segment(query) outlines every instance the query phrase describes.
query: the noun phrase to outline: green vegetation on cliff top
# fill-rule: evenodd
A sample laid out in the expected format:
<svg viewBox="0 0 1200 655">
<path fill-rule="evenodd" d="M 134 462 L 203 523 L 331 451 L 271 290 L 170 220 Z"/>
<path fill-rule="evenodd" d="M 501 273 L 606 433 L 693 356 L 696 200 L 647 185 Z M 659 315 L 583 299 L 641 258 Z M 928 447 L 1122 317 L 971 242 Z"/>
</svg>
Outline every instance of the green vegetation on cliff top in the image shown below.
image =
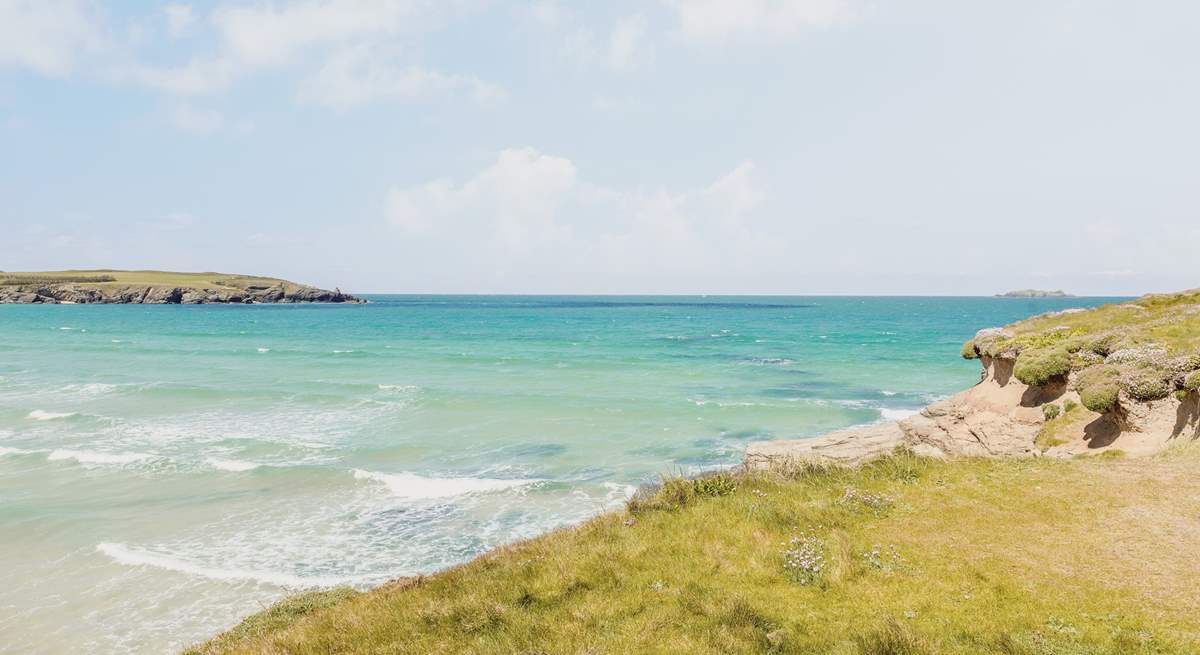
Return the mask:
<svg viewBox="0 0 1200 655">
<path fill-rule="evenodd" d="M 1191 528 L 1200 509 L 1199 452 L 1184 448 L 1152 459 L 925 460 L 901 453 L 853 469 L 812 467 L 669 482 L 658 492 L 579 526 L 490 552 L 465 565 L 427 577 L 397 582 L 366 593 L 338 590 L 300 595 L 254 616 L 230 632 L 189 651 L 192 655 L 372 653 L 703 653 L 966 654 L 1047 655 L 1196 653 L 1200 646 L 1200 559 L 1178 556 L 1200 549 L 1200 534 Z"/>
<path fill-rule="evenodd" d="M 195 273 L 159 271 L 137 271 L 97 269 L 35 272 L 0 272 L 0 285 L 6 286 L 21 285 L 71 284 L 86 287 L 155 287 L 202 288 L 232 290 L 242 290 L 249 286 L 266 286 L 289 285 L 295 287 L 302 285 L 275 278 L 209 272 Z"/>
<path fill-rule="evenodd" d="M 982 331 L 962 346 L 965 358 L 987 357 L 1015 360 L 1014 375 L 1021 381 L 1032 386 L 1043 386 L 1075 376 L 1075 385 L 1088 409 L 1103 412 L 1117 408 L 1123 395 L 1132 401 L 1145 402 L 1166 398 L 1174 392 L 1194 392 L 1187 382 L 1200 367 L 1200 289 L 1181 293 L 1148 295 L 1131 302 L 1110 305 L 1088 310 L 1070 310 L 1042 315 L 999 328 Z"/>
</svg>

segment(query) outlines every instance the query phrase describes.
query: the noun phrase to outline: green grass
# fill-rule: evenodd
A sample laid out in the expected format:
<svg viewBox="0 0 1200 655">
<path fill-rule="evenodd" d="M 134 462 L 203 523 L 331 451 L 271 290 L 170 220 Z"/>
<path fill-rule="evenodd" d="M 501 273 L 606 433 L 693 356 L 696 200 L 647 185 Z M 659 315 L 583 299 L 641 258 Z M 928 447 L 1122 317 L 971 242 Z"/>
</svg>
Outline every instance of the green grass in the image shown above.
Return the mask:
<svg viewBox="0 0 1200 655">
<path fill-rule="evenodd" d="M 1058 405 L 1048 404 L 1043 406 L 1044 414 L 1047 420 L 1035 438 L 1034 444 L 1043 452 L 1054 446 L 1065 444 L 1070 441 L 1072 435 L 1078 434 L 1083 430 L 1082 426 L 1092 421 L 1097 417 L 1096 413 L 1072 402 L 1068 402 L 1063 410 L 1059 410 Z M 1059 411 L 1046 411 L 1049 407 Z"/>
<path fill-rule="evenodd" d="M 925 460 L 901 453 L 853 469 L 812 467 L 724 476 L 713 482 L 670 481 L 657 493 L 641 496 L 628 510 L 604 515 L 582 525 L 491 552 L 457 568 L 360 594 L 338 591 L 304 596 L 252 617 L 226 635 L 188 651 L 192 654 L 461 653 L 829 653 L 847 655 L 1000 653 L 1018 655 L 1196 653 L 1200 645 L 1200 561 L 1179 555 L 1200 549 L 1194 518 L 1200 513 L 1200 480 L 1193 474 L 1200 459 L 1192 449 L 1177 449 L 1169 456 L 1147 459 Z M 802 572 L 788 565 L 787 550 L 818 564 Z"/>
<path fill-rule="evenodd" d="M 282 284 L 286 287 L 298 287 L 296 283 L 275 278 L 229 274 L 212 272 L 194 273 L 159 271 L 133 271 L 98 269 L 33 272 L 0 272 L 0 284 L 8 286 L 24 284 L 75 284 L 86 287 L 110 288 L 131 286 L 135 287 L 204 288 L 219 290 L 242 290 L 249 286 L 274 286 Z"/>
</svg>

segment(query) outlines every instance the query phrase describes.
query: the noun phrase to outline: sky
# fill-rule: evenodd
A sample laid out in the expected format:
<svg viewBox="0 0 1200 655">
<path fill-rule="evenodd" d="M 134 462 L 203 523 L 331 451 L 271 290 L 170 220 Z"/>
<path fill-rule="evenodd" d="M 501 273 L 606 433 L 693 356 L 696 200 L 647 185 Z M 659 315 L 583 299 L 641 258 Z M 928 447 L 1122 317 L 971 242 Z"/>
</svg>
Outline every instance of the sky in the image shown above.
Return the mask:
<svg viewBox="0 0 1200 655">
<path fill-rule="evenodd" d="M 555 1 L 447 0 L 219 0 L 211 2 L 0 0 L 0 269 L 139 268 L 265 274 L 354 292 L 533 293 L 986 294 L 1034 286 L 1092 295 L 1126 295 L 1200 287 L 1200 3 L 1190 1 L 736 0 Z"/>
</svg>

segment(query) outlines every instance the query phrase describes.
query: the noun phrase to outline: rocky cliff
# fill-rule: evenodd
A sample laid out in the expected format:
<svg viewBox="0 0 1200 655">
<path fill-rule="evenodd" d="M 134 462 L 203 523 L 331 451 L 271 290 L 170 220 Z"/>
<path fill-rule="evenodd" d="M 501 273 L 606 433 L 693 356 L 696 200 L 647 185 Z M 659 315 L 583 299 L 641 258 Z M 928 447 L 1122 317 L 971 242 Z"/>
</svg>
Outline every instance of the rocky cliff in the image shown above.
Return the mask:
<svg viewBox="0 0 1200 655">
<path fill-rule="evenodd" d="M 974 387 L 929 406 L 918 415 L 899 422 L 851 428 L 811 439 L 750 443 L 747 449 L 746 463 L 757 467 L 784 460 L 855 463 L 904 446 L 920 454 L 941 457 L 965 456 L 1068 457 L 1114 451 L 1133 456 L 1153 454 L 1174 443 L 1200 439 L 1200 291 L 1164 296 L 1147 296 L 1133 303 L 1042 315 L 1006 327 L 982 330 L 964 346 L 962 356 L 982 362 L 981 381 Z"/>
</svg>

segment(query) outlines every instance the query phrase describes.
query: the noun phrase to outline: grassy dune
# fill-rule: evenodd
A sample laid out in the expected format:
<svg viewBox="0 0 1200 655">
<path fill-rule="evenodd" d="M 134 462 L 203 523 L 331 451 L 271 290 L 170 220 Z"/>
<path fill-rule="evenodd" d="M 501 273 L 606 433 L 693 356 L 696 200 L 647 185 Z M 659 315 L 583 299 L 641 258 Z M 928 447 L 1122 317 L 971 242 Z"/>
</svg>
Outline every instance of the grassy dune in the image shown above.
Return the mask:
<svg viewBox="0 0 1200 655">
<path fill-rule="evenodd" d="M 669 482 L 654 495 L 580 526 L 492 552 L 456 569 L 363 593 L 341 590 L 297 596 L 249 619 L 227 634 L 189 650 L 189 654 L 280 653 L 831 653 L 848 655 L 998 653 L 1010 655 L 1200 653 L 1200 477 L 1195 475 L 1200 453 L 1181 449 L 1151 459 L 1127 460 L 1117 458 L 935 461 L 898 454 L 856 469 L 812 468 Z"/>
</svg>

